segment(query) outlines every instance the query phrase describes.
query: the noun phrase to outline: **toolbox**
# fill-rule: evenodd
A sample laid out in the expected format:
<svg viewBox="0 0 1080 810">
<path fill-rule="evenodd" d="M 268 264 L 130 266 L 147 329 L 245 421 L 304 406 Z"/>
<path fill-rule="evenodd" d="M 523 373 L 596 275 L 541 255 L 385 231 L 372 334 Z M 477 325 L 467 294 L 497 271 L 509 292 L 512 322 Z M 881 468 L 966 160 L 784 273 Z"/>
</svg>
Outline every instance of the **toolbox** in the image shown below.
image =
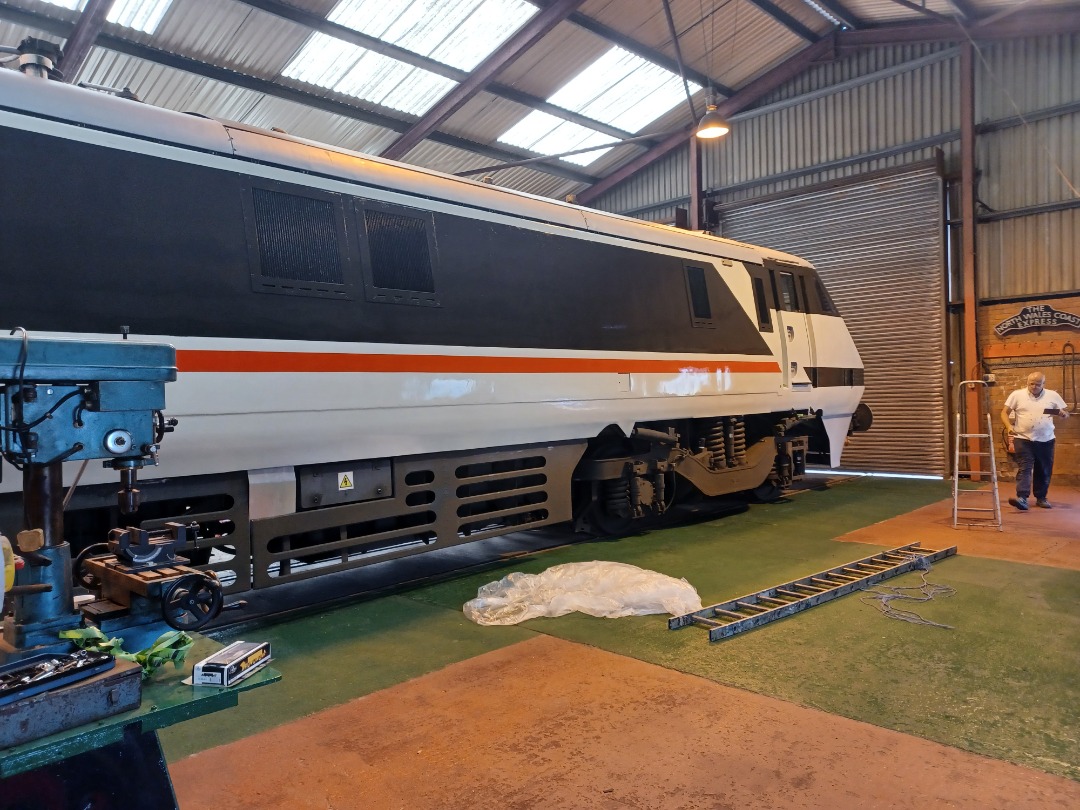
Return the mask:
<svg viewBox="0 0 1080 810">
<path fill-rule="evenodd" d="M 0 707 L 0 750 L 139 707 L 141 700 L 142 668 L 139 664 L 102 654 L 82 651 L 74 654 L 55 654 L 35 656 L 0 668 L 0 683 L 6 683 Z M 81 667 L 72 665 L 80 660 L 85 664 Z M 60 669 L 68 663 L 69 669 Z"/>
</svg>

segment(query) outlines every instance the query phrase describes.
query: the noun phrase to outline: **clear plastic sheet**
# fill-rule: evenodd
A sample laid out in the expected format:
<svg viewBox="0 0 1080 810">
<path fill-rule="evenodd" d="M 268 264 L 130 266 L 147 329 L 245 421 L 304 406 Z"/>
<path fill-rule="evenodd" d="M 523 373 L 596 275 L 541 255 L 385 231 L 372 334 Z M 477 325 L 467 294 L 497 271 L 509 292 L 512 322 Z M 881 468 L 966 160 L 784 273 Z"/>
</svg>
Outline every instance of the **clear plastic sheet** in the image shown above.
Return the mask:
<svg viewBox="0 0 1080 810">
<path fill-rule="evenodd" d="M 476 598 L 464 604 L 463 611 L 468 619 L 480 625 L 513 625 L 532 618 L 561 616 L 575 611 L 606 618 L 664 613 L 682 615 L 703 608 L 696 590 L 687 581 L 622 563 L 604 561 L 559 564 L 539 574 L 514 573 L 480 588 Z"/>
</svg>

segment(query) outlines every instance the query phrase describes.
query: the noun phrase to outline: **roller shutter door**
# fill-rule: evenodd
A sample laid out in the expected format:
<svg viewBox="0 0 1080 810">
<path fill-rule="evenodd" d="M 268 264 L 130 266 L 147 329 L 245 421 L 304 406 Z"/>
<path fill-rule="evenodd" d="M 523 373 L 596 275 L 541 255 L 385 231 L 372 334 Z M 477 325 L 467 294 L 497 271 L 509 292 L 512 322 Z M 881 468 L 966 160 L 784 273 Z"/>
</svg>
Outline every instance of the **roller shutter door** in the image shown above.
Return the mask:
<svg viewBox="0 0 1080 810">
<path fill-rule="evenodd" d="M 794 196 L 720 206 L 722 236 L 775 248 L 806 258 L 815 265 L 849 327 L 865 365 L 866 401 L 875 415 L 871 431 L 850 436 L 843 455 L 844 469 L 884 472 L 946 475 L 948 453 L 946 351 L 942 182 L 937 165 L 921 164 L 916 168 L 870 175 L 826 187 L 811 187 Z"/>
</svg>

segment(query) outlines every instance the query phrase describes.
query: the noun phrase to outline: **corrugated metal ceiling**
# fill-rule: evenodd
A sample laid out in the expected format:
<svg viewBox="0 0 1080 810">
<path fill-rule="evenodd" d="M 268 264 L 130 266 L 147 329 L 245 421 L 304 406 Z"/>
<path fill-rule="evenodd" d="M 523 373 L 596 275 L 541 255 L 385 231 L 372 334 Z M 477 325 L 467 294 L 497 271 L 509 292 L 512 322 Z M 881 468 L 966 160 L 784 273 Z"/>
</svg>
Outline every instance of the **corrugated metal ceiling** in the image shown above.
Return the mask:
<svg viewBox="0 0 1080 810">
<path fill-rule="evenodd" d="M 538 106 L 548 115 L 597 129 L 593 143 L 613 143 L 621 132 L 656 134 L 656 141 L 616 147 L 582 167 L 566 161 L 506 169 L 492 174 L 497 184 L 557 198 L 586 187 L 693 120 L 683 93 L 668 93 L 670 108 L 649 122 L 650 115 L 620 115 L 603 96 L 578 104 L 579 115 L 557 109 L 559 91 L 615 47 L 656 64 L 648 72 L 678 71 L 675 46 L 662 0 L 586 0 L 516 56 L 488 70 L 485 56 L 522 27 L 530 28 L 559 0 L 427 0 L 172 0 L 153 33 L 106 23 L 78 78 L 87 83 L 132 90 L 148 103 L 264 127 L 278 127 L 295 135 L 373 154 L 383 153 L 431 109 L 440 110 L 442 96 L 469 79 L 466 67 L 484 74 L 481 89 L 441 116 L 435 129 L 405 153 L 406 161 L 443 171 L 462 171 L 535 156 L 535 152 L 499 141 Z M 862 29 L 890 23 L 935 24 L 942 18 L 976 19 L 1009 14 L 1015 0 L 919 0 L 905 5 L 895 0 L 668 0 L 688 79 L 724 94 L 737 91 L 837 29 L 834 14 Z M 64 43 L 81 13 L 43 0 L 0 0 L 0 45 L 15 46 L 27 35 Z M 313 42 L 331 43 L 344 56 L 321 69 L 350 78 L 332 87 L 294 69 L 291 79 L 282 72 Z M 377 85 L 378 72 L 362 68 L 369 61 L 383 64 L 389 84 Z M 1075 0 L 1041 0 L 1038 7 L 1078 7 Z M 696 114 L 703 112 L 705 88 L 693 95 Z M 591 114 L 609 120 L 615 127 L 590 121 Z M 426 90 L 406 82 L 427 79 Z M 354 62 L 364 52 L 378 57 Z"/>
</svg>

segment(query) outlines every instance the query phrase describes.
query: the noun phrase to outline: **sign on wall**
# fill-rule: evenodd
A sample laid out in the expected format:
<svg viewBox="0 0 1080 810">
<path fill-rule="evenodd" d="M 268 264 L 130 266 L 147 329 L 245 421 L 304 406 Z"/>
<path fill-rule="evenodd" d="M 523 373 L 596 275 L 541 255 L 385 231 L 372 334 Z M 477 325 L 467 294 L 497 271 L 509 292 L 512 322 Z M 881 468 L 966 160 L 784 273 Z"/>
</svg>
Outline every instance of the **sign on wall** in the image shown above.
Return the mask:
<svg viewBox="0 0 1080 810">
<path fill-rule="evenodd" d="M 1080 315 L 1054 309 L 1051 305 L 1043 304 L 1025 306 L 1015 315 L 1001 322 L 994 327 L 995 332 L 999 337 L 1011 332 L 1019 332 L 1054 327 L 1063 327 L 1080 329 Z"/>
</svg>

